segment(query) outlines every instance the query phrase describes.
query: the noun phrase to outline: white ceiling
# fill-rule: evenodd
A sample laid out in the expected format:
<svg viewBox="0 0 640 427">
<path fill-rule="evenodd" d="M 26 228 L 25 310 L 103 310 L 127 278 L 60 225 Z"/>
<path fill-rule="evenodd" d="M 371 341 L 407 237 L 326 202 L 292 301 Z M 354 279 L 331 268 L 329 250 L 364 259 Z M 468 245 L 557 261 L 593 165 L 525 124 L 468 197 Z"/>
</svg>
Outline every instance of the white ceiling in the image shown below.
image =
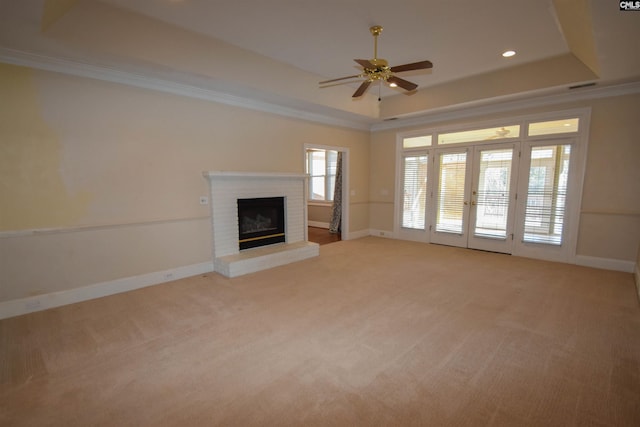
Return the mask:
<svg viewBox="0 0 640 427">
<path fill-rule="evenodd" d="M 568 48 L 558 27 L 550 0 L 488 0 L 465 9 L 460 2 L 448 0 L 431 1 L 401 0 L 326 0 L 322 1 L 294 0 L 254 1 L 250 0 L 220 1 L 195 0 L 169 1 L 127 0 L 105 0 L 110 3 L 222 40 L 327 78 L 357 74 L 359 70 L 355 58 L 373 59 L 374 40 L 368 29 L 373 25 L 381 25 L 385 28 L 379 39 L 378 56 L 387 59 L 392 66 L 429 59 L 436 65 L 431 73 L 417 73 L 411 78 L 421 86 L 432 85 L 507 66 L 535 60 L 568 52 Z M 500 54 L 506 49 L 515 49 L 520 53 L 512 59 L 504 59 Z"/>
<path fill-rule="evenodd" d="M 448 0 L 239 0 L 229 1 L 207 0 L 104 0 L 100 1 L 78 0 L 68 11 L 59 6 L 70 1 L 58 0 L 0 0 L 0 47 L 90 63 L 105 64 L 112 68 L 145 72 L 145 67 L 175 71 L 172 75 L 180 82 L 203 86 L 209 77 L 219 90 L 225 84 L 224 69 L 231 65 L 214 47 L 209 52 L 213 61 L 220 58 L 217 72 L 174 64 L 154 62 L 148 55 L 107 47 L 105 40 L 83 36 L 91 31 L 90 14 L 75 13 L 74 9 L 88 10 L 90 4 L 100 4 L 101 16 L 106 16 L 104 7 L 117 7 L 119 12 L 134 13 L 162 21 L 167 28 L 179 28 L 253 52 L 305 73 L 286 73 L 290 86 L 295 89 L 291 94 L 274 84 L 272 90 L 252 77 L 243 82 L 238 74 L 229 77 L 228 92 L 246 96 L 253 94 L 262 100 L 314 111 L 344 111 L 346 115 L 372 115 L 355 106 L 349 96 L 358 85 L 318 88 L 317 81 L 357 74 L 359 70 L 354 58 L 369 59 L 373 58 L 373 38 L 368 30 L 372 24 L 385 27 L 378 44 L 378 57 L 387 59 L 392 66 L 429 59 L 434 65 L 433 70 L 402 73 L 398 76 L 419 84 L 418 93 L 465 79 L 546 60 L 577 52 L 566 27 L 567 18 L 559 17 L 553 0 L 485 0 L 481 2 L 463 2 Z M 592 79 L 601 85 L 640 80 L 640 13 L 618 11 L 618 2 L 598 0 L 556 0 L 556 3 L 573 3 L 577 14 L 586 12 L 592 28 L 578 33 L 587 46 L 594 46 L 599 75 Z M 372 87 L 369 91 L 382 96 L 383 101 L 397 104 L 400 112 L 411 98 L 398 89 Z M 43 9 L 57 5 L 63 11 L 48 31 L 40 31 Z M 261 66 L 259 73 L 265 81 L 284 79 L 284 68 Z M 547 82 L 521 90 L 528 96 L 554 88 L 557 83 L 550 75 Z M 84 21 L 84 27 L 78 26 L 66 35 L 61 26 L 73 26 L 73 16 Z M 562 79 L 562 87 L 586 81 L 582 73 L 574 81 Z M 507 49 L 517 50 L 517 56 L 505 60 L 500 54 Z M 166 40 L 157 38 L 158 50 L 172 40 L 168 31 Z M 429 109 L 411 105 L 405 110 L 426 113 Z M 118 35 L 118 21 L 112 24 L 114 41 Z M 332 97 L 346 98 L 344 105 Z M 150 36 L 141 29 L 140 38 Z M 491 93 L 483 93 L 482 97 L 490 99 Z M 510 91 L 514 94 L 520 90 L 514 86 Z M 420 105 L 419 95 L 412 102 Z M 496 95 L 505 96 L 504 92 L 496 91 Z M 376 102 L 370 98 L 360 102 Z"/>
</svg>

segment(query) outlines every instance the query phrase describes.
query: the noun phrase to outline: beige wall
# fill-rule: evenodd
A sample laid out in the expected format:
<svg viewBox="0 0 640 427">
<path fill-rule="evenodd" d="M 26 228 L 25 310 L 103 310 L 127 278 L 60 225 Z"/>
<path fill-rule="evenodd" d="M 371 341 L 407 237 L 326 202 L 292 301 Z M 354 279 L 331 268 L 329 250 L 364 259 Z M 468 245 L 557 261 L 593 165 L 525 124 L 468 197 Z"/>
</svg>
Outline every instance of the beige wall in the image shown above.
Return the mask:
<svg viewBox="0 0 640 427">
<path fill-rule="evenodd" d="M 599 100 L 592 102 L 592 112 L 589 149 L 584 184 L 577 253 L 591 256 L 632 261 L 635 260 L 640 236 L 640 123 L 637 116 L 640 109 L 640 94 Z"/>
<path fill-rule="evenodd" d="M 308 204 L 308 220 L 310 221 L 324 223 L 328 224 L 330 222 L 331 218 L 332 209 L 331 205 L 326 205 Z"/>
<path fill-rule="evenodd" d="M 396 130 L 371 133 L 346 129 L 122 85 L 0 64 L 0 213 L 0 302 L 70 289 L 211 261 L 209 207 L 200 205 L 199 196 L 208 195 L 208 185 L 201 172 L 211 170 L 303 172 L 304 144 L 349 148 L 350 233 L 368 234 L 368 230 L 393 230 Z M 592 107 L 590 136 L 577 254 L 636 262 L 640 237 L 640 168 L 636 166 L 640 155 L 640 122 L 636 117 L 640 107 L 640 94 L 510 112 L 519 115 L 581 107 Z M 465 121 L 477 121 L 500 117 L 495 113 Z M 445 126 L 455 122 L 444 122 L 429 126 Z"/>
<path fill-rule="evenodd" d="M 325 125 L 117 84 L 0 64 L 0 248 L 0 302 L 28 296 L 70 289 L 132 276 L 210 261 L 209 207 L 199 205 L 199 197 L 208 195 L 208 184 L 201 172 L 211 170 L 304 172 L 304 144 L 331 145 L 348 148 L 350 188 L 357 194 L 351 198 L 350 230 L 354 232 L 368 228 L 369 133 Z"/>
<path fill-rule="evenodd" d="M 435 127 L 493 119 L 503 116 L 515 116 L 584 107 L 591 107 L 591 123 L 577 249 L 578 255 L 628 261 L 636 260 L 640 238 L 640 166 L 640 121 L 637 116 L 640 109 L 640 95 L 635 94 L 517 111 L 512 111 L 507 114 L 495 114 L 475 117 L 471 119 L 434 123 L 421 128 Z M 395 163 L 395 147 L 397 130 L 376 132 L 371 136 L 370 189 L 371 229 L 393 231 Z M 419 125 L 402 131 L 420 129 Z"/>
</svg>

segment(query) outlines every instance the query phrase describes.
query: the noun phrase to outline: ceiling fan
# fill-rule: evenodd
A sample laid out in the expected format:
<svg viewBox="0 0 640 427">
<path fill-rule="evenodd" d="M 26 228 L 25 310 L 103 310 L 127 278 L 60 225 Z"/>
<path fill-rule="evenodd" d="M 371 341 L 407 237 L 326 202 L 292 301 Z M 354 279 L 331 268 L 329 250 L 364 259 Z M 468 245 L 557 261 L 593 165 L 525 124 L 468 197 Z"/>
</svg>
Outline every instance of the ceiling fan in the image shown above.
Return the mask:
<svg viewBox="0 0 640 427">
<path fill-rule="evenodd" d="M 319 83 L 321 85 L 354 78 L 363 78 L 365 79 L 353 95 L 352 98 L 357 98 L 363 95 L 371 84 L 375 81 L 386 82 L 392 87 L 400 87 L 408 91 L 416 90 L 418 85 L 398 77 L 394 74 L 401 72 L 433 68 L 433 64 L 428 60 L 413 63 L 390 67 L 385 59 L 377 58 L 377 39 L 383 30 L 383 26 L 371 26 L 370 31 L 374 38 L 374 58 L 369 60 L 361 59 L 354 60 L 363 67 L 363 72 L 359 74 L 340 78 L 323 81 Z"/>
</svg>

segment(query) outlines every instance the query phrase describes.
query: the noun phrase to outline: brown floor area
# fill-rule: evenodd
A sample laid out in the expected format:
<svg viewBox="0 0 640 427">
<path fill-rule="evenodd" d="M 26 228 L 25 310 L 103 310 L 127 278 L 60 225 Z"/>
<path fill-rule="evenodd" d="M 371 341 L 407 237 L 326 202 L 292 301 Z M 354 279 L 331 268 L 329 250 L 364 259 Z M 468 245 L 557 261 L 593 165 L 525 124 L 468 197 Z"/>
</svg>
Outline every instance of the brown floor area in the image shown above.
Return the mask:
<svg viewBox="0 0 640 427">
<path fill-rule="evenodd" d="M 212 273 L 0 321 L 0 426 L 594 426 L 640 426 L 640 311 L 632 274 L 628 274 L 456 248 L 370 237 L 321 246 L 319 257 L 231 279 Z"/>
<path fill-rule="evenodd" d="M 342 240 L 341 239 L 340 233 L 330 233 L 328 229 L 321 228 L 317 227 L 308 227 L 308 241 L 316 243 L 322 245 Z"/>
</svg>

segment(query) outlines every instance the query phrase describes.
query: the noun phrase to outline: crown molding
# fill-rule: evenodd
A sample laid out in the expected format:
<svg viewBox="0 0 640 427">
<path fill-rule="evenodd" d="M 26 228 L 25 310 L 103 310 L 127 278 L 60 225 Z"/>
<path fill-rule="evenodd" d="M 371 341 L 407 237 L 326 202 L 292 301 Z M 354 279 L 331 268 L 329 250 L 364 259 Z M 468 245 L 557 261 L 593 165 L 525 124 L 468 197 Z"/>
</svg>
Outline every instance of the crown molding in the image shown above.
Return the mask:
<svg viewBox="0 0 640 427">
<path fill-rule="evenodd" d="M 18 50 L 0 47 L 0 62 L 81 77 L 100 80 L 183 96 L 264 112 L 328 125 L 368 131 L 370 130 L 371 123 L 344 119 L 288 107 L 276 104 L 243 97 L 223 92 L 145 75 L 116 69 L 108 66 L 90 64 L 72 60 L 59 58 Z"/>
<path fill-rule="evenodd" d="M 515 110 L 593 99 L 631 94 L 640 92 L 640 82 L 635 82 L 542 95 L 534 94 L 516 99 L 512 96 L 480 101 L 414 114 L 409 117 L 371 123 L 377 119 L 351 120 L 312 112 L 205 88 L 127 71 L 119 70 L 112 67 L 85 63 L 74 60 L 53 57 L 4 47 L 0 47 L 0 62 L 37 69 L 116 83 L 248 109 L 329 125 L 372 132 L 404 128 Z"/>
<path fill-rule="evenodd" d="M 438 110 L 408 118 L 399 118 L 392 121 L 385 121 L 371 125 L 372 132 L 405 128 L 415 126 L 431 124 L 446 121 L 480 116 L 488 114 L 505 112 L 529 108 L 549 106 L 566 103 L 601 98 L 612 97 L 640 93 L 640 81 L 600 87 L 574 90 L 562 93 L 555 93 L 543 95 L 535 94 L 515 100 L 511 99 L 499 98 L 460 105 L 456 107 Z M 566 88 L 560 88 L 566 91 Z"/>
</svg>

